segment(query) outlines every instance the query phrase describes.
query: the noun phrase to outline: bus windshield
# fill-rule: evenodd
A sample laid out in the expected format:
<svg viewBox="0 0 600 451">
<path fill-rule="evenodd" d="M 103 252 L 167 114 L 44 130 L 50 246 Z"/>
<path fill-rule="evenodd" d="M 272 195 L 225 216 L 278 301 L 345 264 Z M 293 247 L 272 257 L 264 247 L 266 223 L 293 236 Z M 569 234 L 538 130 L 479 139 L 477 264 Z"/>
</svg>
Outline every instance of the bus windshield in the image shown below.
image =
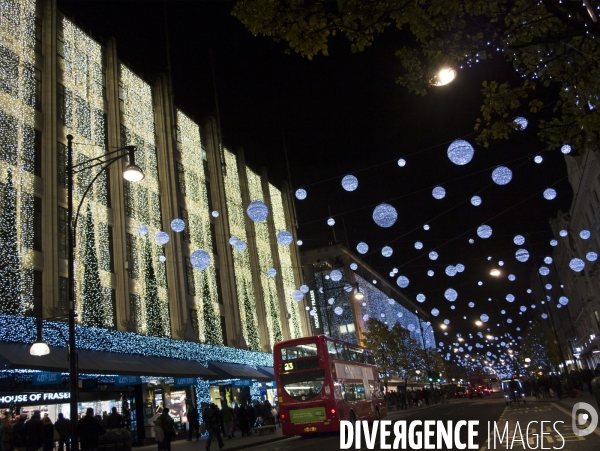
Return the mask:
<svg viewBox="0 0 600 451">
<path fill-rule="evenodd" d="M 288 395 L 299 401 L 308 401 L 316 397 L 321 391 L 323 387 L 325 379 L 325 370 L 321 369 L 318 370 L 306 371 L 288 374 L 281 374 L 280 377 L 281 385 Z"/>
<path fill-rule="evenodd" d="M 308 357 L 313 357 L 318 355 L 317 343 L 305 343 L 297 345 L 286 347 L 281 348 L 281 360 L 289 360 Z"/>
</svg>

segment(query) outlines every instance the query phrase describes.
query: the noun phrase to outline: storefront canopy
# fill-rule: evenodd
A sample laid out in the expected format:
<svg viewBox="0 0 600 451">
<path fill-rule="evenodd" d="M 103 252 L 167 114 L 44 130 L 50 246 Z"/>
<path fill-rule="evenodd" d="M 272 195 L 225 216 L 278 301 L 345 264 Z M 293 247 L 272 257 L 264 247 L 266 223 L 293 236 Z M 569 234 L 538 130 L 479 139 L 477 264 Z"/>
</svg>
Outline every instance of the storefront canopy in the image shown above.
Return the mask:
<svg viewBox="0 0 600 451">
<path fill-rule="evenodd" d="M 150 376 L 183 377 L 191 377 L 207 379 L 216 379 L 220 376 L 196 361 L 161 357 L 153 357 L 129 354 L 124 354 L 78 349 L 79 373 Z M 9 343 L 3 342 L 0 345 L 0 369 L 28 369 L 61 372 L 69 372 L 66 348 L 56 347 L 50 347 L 50 354 L 39 357 L 30 355 L 30 344 Z"/>
<path fill-rule="evenodd" d="M 262 372 L 260 372 L 247 365 L 231 363 L 213 362 L 209 362 L 209 369 L 219 374 L 220 378 L 229 379 L 249 379 L 261 381 L 269 381 L 273 379 Z"/>
<path fill-rule="evenodd" d="M 270 380 L 274 381 L 275 379 L 274 372 L 274 368 L 272 367 L 262 366 L 258 366 L 257 369 L 262 372 L 266 374 L 270 379 Z"/>
</svg>

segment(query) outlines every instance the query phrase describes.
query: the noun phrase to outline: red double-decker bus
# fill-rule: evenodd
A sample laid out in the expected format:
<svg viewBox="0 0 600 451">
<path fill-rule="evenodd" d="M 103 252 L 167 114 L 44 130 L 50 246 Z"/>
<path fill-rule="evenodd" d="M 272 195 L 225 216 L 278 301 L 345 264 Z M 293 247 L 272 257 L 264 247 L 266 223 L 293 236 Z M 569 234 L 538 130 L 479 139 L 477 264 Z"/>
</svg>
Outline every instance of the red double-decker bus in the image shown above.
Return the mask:
<svg viewBox="0 0 600 451">
<path fill-rule="evenodd" d="M 277 389 L 280 418 L 283 435 L 306 435 L 318 432 L 340 431 L 340 420 L 377 420 L 386 416 L 386 406 L 377 368 L 372 354 L 368 349 L 322 335 L 310 337 L 300 338 L 277 343 L 274 348 L 274 369 Z"/>
</svg>

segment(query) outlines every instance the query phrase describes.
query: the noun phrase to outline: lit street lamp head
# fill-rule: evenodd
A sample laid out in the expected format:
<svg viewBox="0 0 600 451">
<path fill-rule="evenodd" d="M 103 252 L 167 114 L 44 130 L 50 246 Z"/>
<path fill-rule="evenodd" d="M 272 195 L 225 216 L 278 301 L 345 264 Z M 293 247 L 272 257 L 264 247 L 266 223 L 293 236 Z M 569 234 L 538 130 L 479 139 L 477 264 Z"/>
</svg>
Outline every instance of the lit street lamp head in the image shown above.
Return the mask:
<svg viewBox="0 0 600 451">
<path fill-rule="evenodd" d="M 456 70 L 450 67 L 443 67 L 430 81 L 431 86 L 442 86 L 446 85 L 450 83 L 455 79 L 456 75 Z"/>
<path fill-rule="evenodd" d="M 364 296 L 362 292 L 361 291 L 357 291 L 354 296 L 354 298 L 358 301 L 360 301 L 364 299 Z"/>
<path fill-rule="evenodd" d="M 499 269 L 495 268 L 494 268 L 490 271 L 490 275 L 494 276 L 495 277 L 499 276 L 501 273 Z"/>
<path fill-rule="evenodd" d="M 129 164 L 125 169 L 122 174 L 124 179 L 130 182 L 136 182 L 140 181 L 144 178 L 144 174 L 142 170 L 138 166 L 134 164 Z"/>
<path fill-rule="evenodd" d="M 33 343 L 30 349 L 30 354 L 34 356 L 40 356 L 47 355 L 51 352 L 48 346 L 43 340 L 42 335 L 42 320 L 36 320 L 37 334 L 37 338 L 35 343 Z"/>
</svg>

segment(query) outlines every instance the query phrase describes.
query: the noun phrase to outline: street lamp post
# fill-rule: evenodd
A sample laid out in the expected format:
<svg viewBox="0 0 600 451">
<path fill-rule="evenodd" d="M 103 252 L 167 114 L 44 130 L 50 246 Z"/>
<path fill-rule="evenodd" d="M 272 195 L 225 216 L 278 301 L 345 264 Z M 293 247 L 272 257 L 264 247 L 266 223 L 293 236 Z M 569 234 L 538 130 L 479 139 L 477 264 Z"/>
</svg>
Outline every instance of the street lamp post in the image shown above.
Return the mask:
<svg viewBox="0 0 600 451">
<path fill-rule="evenodd" d="M 73 137 L 70 133 L 67 137 L 67 222 L 68 226 L 67 241 L 67 254 L 68 282 L 67 286 L 68 300 L 68 329 L 69 333 L 68 342 L 69 377 L 71 433 L 71 451 L 78 451 L 78 442 L 76 438 L 78 386 L 78 358 L 76 345 L 75 324 L 75 300 L 74 259 L 75 237 L 77 221 L 81 207 L 89 190 L 100 175 L 111 165 L 127 156 L 129 157 L 129 163 L 121 175 L 126 181 L 134 182 L 142 180 L 144 176 L 143 172 L 135 163 L 136 146 L 126 146 L 85 161 L 76 165 L 73 164 L 73 149 L 72 145 Z M 74 221 L 73 218 L 73 178 L 74 174 L 91 169 L 95 167 L 100 167 L 99 171 L 85 189 L 78 206 Z M 33 355 L 45 355 L 39 352 L 41 336 L 41 326 L 38 326 L 38 339 L 29 352 Z"/>
</svg>

